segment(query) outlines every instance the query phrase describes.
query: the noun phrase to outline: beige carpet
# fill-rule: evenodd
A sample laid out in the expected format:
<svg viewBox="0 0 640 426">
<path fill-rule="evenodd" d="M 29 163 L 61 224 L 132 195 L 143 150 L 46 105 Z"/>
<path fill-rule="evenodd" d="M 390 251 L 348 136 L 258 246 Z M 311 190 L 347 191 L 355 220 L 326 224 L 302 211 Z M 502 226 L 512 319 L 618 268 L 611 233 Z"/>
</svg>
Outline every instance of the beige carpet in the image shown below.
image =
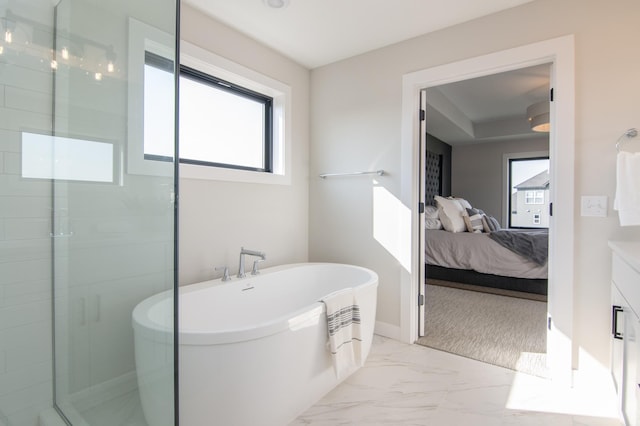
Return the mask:
<svg viewBox="0 0 640 426">
<path fill-rule="evenodd" d="M 546 303 L 543 302 L 439 286 L 427 285 L 426 292 L 425 336 L 420 338 L 417 343 L 422 345 L 538 376 L 547 377 L 546 360 Z"/>
</svg>

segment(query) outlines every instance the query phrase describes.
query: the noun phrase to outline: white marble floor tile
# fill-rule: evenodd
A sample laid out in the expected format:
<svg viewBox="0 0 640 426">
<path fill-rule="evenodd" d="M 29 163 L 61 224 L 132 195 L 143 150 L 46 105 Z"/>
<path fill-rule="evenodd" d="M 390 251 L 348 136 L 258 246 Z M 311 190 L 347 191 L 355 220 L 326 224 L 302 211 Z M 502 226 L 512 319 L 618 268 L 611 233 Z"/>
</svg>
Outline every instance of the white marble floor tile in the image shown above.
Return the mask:
<svg viewBox="0 0 640 426">
<path fill-rule="evenodd" d="M 376 336 L 369 358 L 364 366 L 290 424 L 290 426 L 312 425 L 317 426 L 361 425 L 496 426 L 528 425 L 563 426 L 623 426 L 617 416 L 614 397 L 601 389 L 559 389 L 551 381 L 462 357 L 416 345 L 408 345 Z"/>
</svg>

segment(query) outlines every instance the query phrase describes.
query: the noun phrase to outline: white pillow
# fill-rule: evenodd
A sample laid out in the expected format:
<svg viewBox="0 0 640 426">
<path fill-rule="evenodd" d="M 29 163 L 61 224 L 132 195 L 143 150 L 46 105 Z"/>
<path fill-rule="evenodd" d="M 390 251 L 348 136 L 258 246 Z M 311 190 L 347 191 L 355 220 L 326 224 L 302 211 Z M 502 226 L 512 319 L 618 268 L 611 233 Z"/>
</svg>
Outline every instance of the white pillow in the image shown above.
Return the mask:
<svg viewBox="0 0 640 426">
<path fill-rule="evenodd" d="M 457 199 L 450 199 L 438 196 L 434 196 L 435 199 L 438 205 L 439 217 L 445 230 L 456 233 L 459 232 L 466 232 L 467 230 L 463 215 L 465 209 Z"/>
<path fill-rule="evenodd" d="M 466 199 L 453 197 L 451 198 L 457 201 L 458 201 L 463 208 L 464 209 L 471 209 L 472 207 L 469 202 Z"/>
<path fill-rule="evenodd" d="M 443 229 L 442 223 L 439 219 L 429 218 L 425 218 L 425 228 L 428 230 L 438 230 Z"/>
<path fill-rule="evenodd" d="M 426 205 L 424 211 L 426 220 L 427 219 L 438 219 L 438 209 L 436 206 Z"/>
</svg>

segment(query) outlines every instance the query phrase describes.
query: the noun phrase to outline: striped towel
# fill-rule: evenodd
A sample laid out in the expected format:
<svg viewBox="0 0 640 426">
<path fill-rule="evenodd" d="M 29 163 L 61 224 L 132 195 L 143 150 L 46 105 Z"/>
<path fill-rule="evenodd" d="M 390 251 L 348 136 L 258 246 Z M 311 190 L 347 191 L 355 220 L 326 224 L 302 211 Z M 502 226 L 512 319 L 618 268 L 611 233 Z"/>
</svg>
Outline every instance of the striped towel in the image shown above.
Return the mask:
<svg viewBox="0 0 640 426">
<path fill-rule="evenodd" d="M 360 308 L 356 302 L 355 292 L 351 289 L 345 289 L 330 294 L 321 300 L 326 306 L 327 325 L 329 338 L 329 346 L 332 356 L 333 363 L 337 378 L 341 379 L 345 377 L 357 367 L 362 366 L 360 319 Z"/>
</svg>

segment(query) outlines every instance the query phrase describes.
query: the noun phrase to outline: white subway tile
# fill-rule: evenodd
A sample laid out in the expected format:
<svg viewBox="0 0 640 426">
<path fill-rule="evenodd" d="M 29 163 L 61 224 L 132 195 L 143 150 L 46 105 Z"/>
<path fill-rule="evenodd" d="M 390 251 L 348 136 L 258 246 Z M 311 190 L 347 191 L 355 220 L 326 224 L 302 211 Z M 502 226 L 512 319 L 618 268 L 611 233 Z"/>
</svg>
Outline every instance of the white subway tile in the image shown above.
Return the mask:
<svg viewBox="0 0 640 426">
<path fill-rule="evenodd" d="M 10 197 L 3 197 L 0 206 L 0 217 L 5 218 L 49 218 L 51 214 L 51 203 L 50 198 L 44 197 L 34 197 L 12 196 Z"/>
<path fill-rule="evenodd" d="M 3 158 L 3 164 L 4 174 L 13 175 L 21 175 L 21 155 L 18 153 L 9 152 L 5 152 Z"/>
<path fill-rule="evenodd" d="M 51 244 L 50 239 L 42 240 L 28 240 L 0 241 L 0 266 L 4 263 L 9 263 L 21 261 L 38 260 L 51 260 Z M 0 278 L 0 282 L 4 282 L 1 276 Z"/>
<path fill-rule="evenodd" d="M 5 356 L 6 372 L 10 372 L 22 369 L 31 365 L 52 360 L 52 351 L 51 320 L 49 320 L 6 329 L 0 331 L 0 350 L 5 350 Z"/>
<path fill-rule="evenodd" d="M 2 241 L 6 239 L 5 236 L 5 220 L 0 218 L 0 241 Z M 2 199 L 0 196 L 0 201 L 1 203 Z"/>
<path fill-rule="evenodd" d="M 0 285 L 4 285 L 16 283 L 46 280 L 50 278 L 51 272 L 51 262 L 46 259 L 39 259 L 34 260 L 0 263 Z"/>
<path fill-rule="evenodd" d="M 21 152 L 21 131 L 15 130 L 8 130 L 0 128 L 0 151 Z"/>
<path fill-rule="evenodd" d="M 20 87 L 48 94 L 52 94 L 52 84 L 51 71 L 41 70 L 35 70 L 30 68 L 17 65 L 4 67 L 3 72 L 2 79 L 6 86 Z"/>
<path fill-rule="evenodd" d="M 50 319 L 51 315 L 51 302 L 46 300 L 34 302 L 15 306 L 0 308 L 0 328 L 5 329 L 22 326 L 34 323 L 44 322 Z"/>
<path fill-rule="evenodd" d="M 50 238 L 51 228 L 51 220 L 48 218 L 9 218 L 5 220 L 5 239 L 10 240 L 32 239 L 39 238 Z"/>
<path fill-rule="evenodd" d="M 32 112 L 41 114 L 52 115 L 52 96 L 48 93 L 44 93 L 19 87 L 5 86 L 4 100 L 4 107 Z"/>
<path fill-rule="evenodd" d="M 42 301 L 51 301 L 51 284 L 50 280 L 40 280 L 42 281 L 25 282 L 14 284 L 8 284 L 0 287 L 0 307 L 5 307 L 14 306 Z M 2 291 L 4 295 L 2 299 Z"/>
<path fill-rule="evenodd" d="M 44 382 L 50 382 L 52 379 L 52 361 L 48 361 L 32 365 L 27 368 L 22 369 L 0 375 L 0 398 L 7 395 L 8 393 L 22 390 Z"/>
<path fill-rule="evenodd" d="M 41 412 L 51 408 L 53 404 L 52 395 L 50 397 L 42 401 L 32 404 L 26 408 L 13 413 L 7 418 L 11 422 L 11 426 L 40 426 L 39 416 Z M 48 385 L 51 387 L 54 385 L 50 384 Z"/>
<path fill-rule="evenodd" d="M 13 392 L 0 397 L 0 410 L 10 419 L 12 419 L 12 415 L 35 405 L 48 401 L 52 399 L 52 384 L 50 380 L 49 382 L 43 382 L 21 390 L 17 392 Z"/>
<path fill-rule="evenodd" d="M 51 205 L 51 181 L 47 180 L 27 179 L 22 179 L 20 175 L 0 175 L 0 201 L 2 196 L 16 196 L 43 197 L 46 199 L 45 203 Z"/>
<path fill-rule="evenodd" d="M 42 114 L 2 107 L 4 108 L 0 108 L 0 128 L 7 130 L 18 131 L 24 128 L 28 128 L 32 131 L 50 132 L 52 127 L 51 114 Z"/>
<path fill-rule="evenodd" d="M 2 152 L 0 152 L 0 174 L 3 174 L 4 172 L 4 153 Z"/>
</svg>

